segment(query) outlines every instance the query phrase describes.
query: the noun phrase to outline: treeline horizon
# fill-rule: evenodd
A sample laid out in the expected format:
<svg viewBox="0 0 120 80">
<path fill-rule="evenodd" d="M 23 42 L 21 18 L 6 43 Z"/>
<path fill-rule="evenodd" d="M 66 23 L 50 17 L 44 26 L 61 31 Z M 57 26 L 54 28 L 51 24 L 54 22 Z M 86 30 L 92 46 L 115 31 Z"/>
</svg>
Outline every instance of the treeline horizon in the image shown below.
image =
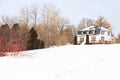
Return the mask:
<svg viewBox="0 0 120 80">
<path fill-rule="evenodd" d="M 54 6 L 55 5 L 47 4 L 42 5 L 44 6 L 33 5 L 29 7 L 25 7 L 21 8 L 20 12 L 18 16 L 14 16 L 10 17 L 6 15 L 0 16 L 0 25 L 4 24 L 8 24 L 10 27 L 14 25 L 13 24 L 17 23 L 31 27 L 35 26 L 35 27 L 40 25 L 43 24 L 53 24 L 53 22 L 57 24 L 64 24 L 66 25 L 64 26 L 69 25 L 76 27 L 80 27 L 80 28 L 84 27 L 88 27 L 92 25 L 95 26 L 102 26 L 108 29 L 112 29 L 112 27 L 113 27 L 111 23 L 108 23 L 110 22 L 106 20 L 104 16 L 98 16 L 98 18 L 96 19 L 88 18 L 84 18 L 84 15 L 82 19 L 80 19 L 80 21 L 77 26 L 74 26 L 74 24 L 71 24 L 69 20 L 69 19 L 66 18 L 62 16 L 61 11 Z"/>
<path fill-rule="evenodd" d="M 65 18 L 61 15 L 59 10 L 53 6 L 51 5 L 45 5 L 42 7 L 38 7 L 34 5 L 35 6 L 33 6 L 29 8 L 25 8 L 21 9 L 19 17 L 13 17 L 11 18 L 7 16 L 3 16 L 1 17 L 0 32 L 0 52 L 4 52 L 8 51 L 8 53 L 11 49 L 11 52 L 18 51 L 28 50 L 45 48 L 53 46 L 60 46 L 68 44 L 74 44 L 74 39 L 76 35 L 76 31 L 90 26 L 102 26 L 110 30 L 112 30 L 112 25 L 106 20 L 104 16 L 99 16 L 98 19 L 95 20 L 90 18 L 83 18 L 78 25 L 78 26 L 71 25 L 71 24 L 68 19 Z"/>
</svg>

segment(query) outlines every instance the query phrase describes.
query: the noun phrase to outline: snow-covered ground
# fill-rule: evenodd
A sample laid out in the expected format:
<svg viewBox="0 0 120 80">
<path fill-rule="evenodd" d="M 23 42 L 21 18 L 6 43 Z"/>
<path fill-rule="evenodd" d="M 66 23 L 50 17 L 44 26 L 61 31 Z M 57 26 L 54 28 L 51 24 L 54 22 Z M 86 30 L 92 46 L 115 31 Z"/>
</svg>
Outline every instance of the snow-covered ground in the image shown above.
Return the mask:
<svg viewBox="0 0 120 80">
<path fill-rule="evenodd" d="M 30 54 L 31 56 L 22 57 L 18 57 L 12 58 L 14 57 L 1 57 L 0 60 L 0 80 L 120 80 L 120 56 L 119 49 L 120 51 L 120 46 L 119 44 L 116 44 L 112 45 L 75 45 L 77 46 L 72 45 L 68 45 L 60 47 L 55 47 L 47 49 L 37 50 L 30 51 L 24 52 Z"/>
</svg>

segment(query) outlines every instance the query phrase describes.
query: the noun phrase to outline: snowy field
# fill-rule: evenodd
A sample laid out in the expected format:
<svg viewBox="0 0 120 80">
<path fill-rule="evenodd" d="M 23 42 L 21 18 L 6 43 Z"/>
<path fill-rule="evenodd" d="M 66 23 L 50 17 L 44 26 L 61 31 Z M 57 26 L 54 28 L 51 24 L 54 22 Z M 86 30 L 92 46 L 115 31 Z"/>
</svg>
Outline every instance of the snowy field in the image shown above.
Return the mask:
<svg viewBox="0 0 120 80">
<path fill-rule="evenodd" d="M 10 57 L 1 57 L 0 60 L 0 80 L 120 80 L 120 55 L 119 51 L 120 49 L 120 45 L 116 44 L 112 45 L 75 45 L 77 46 L 72 45 L 68 45 L 60 47 L 55 47 L 47 49 L 37 50 L 30 51 L 24 52 L 32 56 L 20 57 L 14 57 L 16 58 Z"/>
</svg>

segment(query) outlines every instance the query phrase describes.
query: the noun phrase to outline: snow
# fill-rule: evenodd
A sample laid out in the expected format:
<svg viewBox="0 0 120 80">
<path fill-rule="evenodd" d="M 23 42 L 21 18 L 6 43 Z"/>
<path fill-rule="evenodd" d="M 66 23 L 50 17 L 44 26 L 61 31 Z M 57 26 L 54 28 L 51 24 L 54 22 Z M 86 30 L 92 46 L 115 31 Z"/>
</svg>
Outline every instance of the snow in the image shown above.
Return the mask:
<svg viewBox="0 0 120 80">
<path fill-rule="evenodd" d="M 106 31 L 110 31 L 110 30 L 103 27 L 101 27 L 101 30 Z"/>
<path fill-rule="evenodd" d="M 84 29 L 81 29 L 84 31 L 92 29 L 95 29 L 95 26 L 92 26 L 88 27 Z"/>
<path fill-rule="evenodd" d="M 81 31 L 91 30 L 95 30 L 96 27 L 94 26 L 89 26 L 91 27 L 88 27 L 84 29 L 80 30 Z M 111 31 L 107 29 L 101 26 L 102 27 L 97 27 L 98 28 L 105 31 Z"/>
<path fill-rule="evenodd" d="M 27 51 L 24 53 L 29 54 L 32 56 L 15 57 L 11 57 L 9 56 L 0 58 L 0 80 L 120 80 L 120 53 L 118 52 L 120 48 L 120 44 L 115 44 L 111 45 L 68 45 L 60 47 L 56 47 L 45 49 Z"/>
</svg>

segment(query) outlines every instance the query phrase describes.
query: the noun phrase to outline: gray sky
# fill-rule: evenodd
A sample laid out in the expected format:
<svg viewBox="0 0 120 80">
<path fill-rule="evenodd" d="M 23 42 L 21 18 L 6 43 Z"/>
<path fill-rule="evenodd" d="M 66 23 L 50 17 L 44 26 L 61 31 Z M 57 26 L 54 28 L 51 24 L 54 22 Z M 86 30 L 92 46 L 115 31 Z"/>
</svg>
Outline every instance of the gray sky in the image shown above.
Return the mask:
<svg viewBox="0 0 120 80">
<path fill-rule="evenodd" d="M 75 25 L 79 24 L 80 20 L 85 17 L 85 18 L 89 18 L 96 19 L 99 17 L 97 16 L 103 16 L 113 25 L 114 29 L 116 32 L 120 31 L 120 10 L 119 12 L 120 8 L 120 0 L 0 0 L 0 16 L 5 15 L 11 16 L 15 16 L 19 15 L 21 8 L 26 7 L 32 6 L 33 4 L 42 5 L 46 3 L 52 4 L 52 5 L 56 6 L 56 8 L 60 9 L 60 11 L 64 17 L 69 19 L 71 23 L 71 24 Z"/>
</svg>

